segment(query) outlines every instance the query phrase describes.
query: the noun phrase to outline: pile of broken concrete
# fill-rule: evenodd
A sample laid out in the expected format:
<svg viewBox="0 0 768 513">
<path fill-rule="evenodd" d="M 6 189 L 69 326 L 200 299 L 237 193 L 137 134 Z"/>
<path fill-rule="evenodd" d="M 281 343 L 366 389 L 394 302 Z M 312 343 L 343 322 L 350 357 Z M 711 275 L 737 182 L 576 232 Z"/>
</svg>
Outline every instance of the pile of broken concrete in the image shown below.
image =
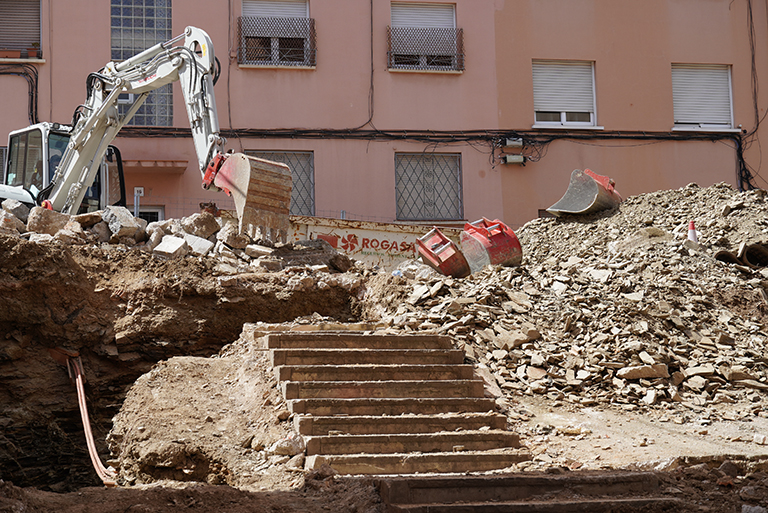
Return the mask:
<svg viewBox="0 0 768 513">
<path fill-rule="evenodd" d="M 583 217 L 532 220 L 518 231 L 525 257 L 521 267 L 488 267 L 464 279 L 447 278 L 414 263 L 401 266 L 395 276 L 387 276 L 393 294 L 402 289 L 400 300 L 380 300 L 379 315 L 396 329 L 410 331 L 435 331 L 453 336 L 485 372 L 488 385 L 500 396 L 521 393 L 584 405 L 610 405 L 629 410 L 661 407 L 674 415 L 692 410 L 709 414 L 708 405 L 737 403 L 746 405 L 740 413 L 713 411 L 712 415 L 743 417 L 766 416 L 768 322 L 768 269 L 722 262 L 713 258 L 717 252 L 768 239 L 765 191 L 736 192 L 724 183 L 703 189 L 693 184 L 679 190 L 663 191 L 630 198 L 616 210 Z M 687 238 L 690 219 L 699 229 L 698 243 Z"/>
<path fill-rule="evenodd" d="M 275 244 L 263 240 L 255 241 L 245 233 L 240 233 L 236 219 L 213 215 L 206 211 L 181 218 L 149 223 L 145 220 L 135 217 L 126 207 L 108 206 L 103 210 L 75 215 L 69 215 L 39 207 L 30 208 L 16 200 L 5 199 L 0 210 L 0 233 L 24 238 L 37 243 L 86 244 L 109 244 L 135 247 L 161 258 L 179 258 L 187 255 L 216 257 L 223 272 L 278 271 L 288 266 L 305 265 L 322 267 L 324 271 L 345 272 L 353 266 L 347 257 L 339 254 L 324 241 L 302 241 L 296 244 Z"/>
</svg>

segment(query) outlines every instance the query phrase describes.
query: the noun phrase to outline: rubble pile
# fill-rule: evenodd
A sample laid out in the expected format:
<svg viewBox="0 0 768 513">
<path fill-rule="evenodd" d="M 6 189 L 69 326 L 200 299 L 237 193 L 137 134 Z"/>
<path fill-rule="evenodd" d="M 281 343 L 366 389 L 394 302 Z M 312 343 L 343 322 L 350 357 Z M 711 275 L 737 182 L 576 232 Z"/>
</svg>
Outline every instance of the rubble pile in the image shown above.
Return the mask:
<svg viewBox="0 0 768 513">
<path fill-rule="evenodd" d="M 517 233 L 523 246 L 524 259 L 520 267 L 488 267 L 464 279 L 452 279 L 413 263 L 401 266 L 394 274 L 371 279 L 371 289 L 381 294 L 372 310 L 395 329 L 434 331 L 452 335 L 484 372 L 488 386 L 498 397 L 523 393 L 583 405 L 612 405 L 626 410 L 667 409 L 673 420 L 692 410 L 708 415 L 765 416 L 768 363 L 766 356 L 768 270 L 714 260 L 715 252 L 768 239 L 766 191 L 738 193 L 723 183 L 703 189 L 694 184 L 678 190 L 662 191 L 629 198 L 617 210 L 589 216 L 537 219 L 526 224 Z M 738 413 L 709 412 L 707 405 L 738 402 L 749 405 Z M 688 224 L 692 219 L 699 232 L 698 243 L 688 240 Z"/>
<path fill-rule="evenodd" d="M 132 215 L 126 207 L 110 206 L 101 211 L 70 216 L 40 207 L 29 208 L 14 199 L 3 200 L 0 212 L 0 234 L 22 237 L 37 243 L 55 242 L 65 244 L 104 244 L 121 245 L 128 248 L 134 247 L 162 258 L 177 258 L 189 255 L 200 257 L 211 256 L 218 260 L 219 271 L 228 274 L 259 271 L 278 271 L 291 266 L 312 266 L 321 271 L 345 272 L 352 268 L 352 263 L 348 257 L 338 254 L 327 242 L 320 240 L 281 244 L 277 247 L 269 240 L 254 240 L 245 233 L 238 233 L 237 219 L 215 216 L 207 211 L 182 218 L 149 223 Z"/>
</svg>

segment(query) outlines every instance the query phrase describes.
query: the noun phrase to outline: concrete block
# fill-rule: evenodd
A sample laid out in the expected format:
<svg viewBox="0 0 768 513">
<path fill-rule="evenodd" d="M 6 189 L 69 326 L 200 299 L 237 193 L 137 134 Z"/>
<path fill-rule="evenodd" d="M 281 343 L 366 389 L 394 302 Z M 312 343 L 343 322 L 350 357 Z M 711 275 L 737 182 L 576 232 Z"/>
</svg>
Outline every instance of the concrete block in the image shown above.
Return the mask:
<svg viewBox="0 0 768 513">
<path fill-rule="evenodd" d="M 27 230 L 33 232 L 51 235 L 55 235 L 59 230 L 64 228 L 70 219 L 69 215 L 46 209 L 42 207 L 37 206 L 32 208 L 29 214 L 27 224 Z"/>
<path fill-rule="evenodd" d="M 32 233 L 29 238 L 30 242 L 41 244 L 45 244 L 53 242 L 54 238 L 52 235 L 43 233 Z"/>
<path fill-rule="evenodd" d="M 108 242 L 110 239 L 112 234 L 107 223 L 102 221 L 97 223 L 90 228 L 90 232 L 94 234 L 97 238 L 98 242 L 103 243 Z"/>
<path fill-rule="evenodd" d="M 202 237 L 190 234 L 185 234 L 183 237 L 189 247 L 191 253 L 200 256 L 205 256 L 212 250 L 215 245 L 214 243 Z"/>
<path fill-rule="evenodd" d="M 163 236 L 162 242 L 152 250 L 154 254 L 168 258 L 175 258 L 183 256 L 187 254 L 189 250 L 189 247 L 184 239 L 170 235 Z"/>
<path fill-rule="evenodd" d="M 26 226 L 17 216 L 10 212 L 5 210 L 0 210 L 0 228 L 14 232 L 22 233 L 26 231 Z"/>
<path fill-rule="evenodd" d="M 102 218 L 109 226 L 110 230 L 114 236 L 118 238 L 129 237 L 134 237 L 141 226 L 139 221 L 132 214 L 127 208 L 116 206 L 109 206 L 102 212 Z"/>
<path fill-rule="evenodd" d="M 256 244 L 250 244 L 245 247 L 245 252 L 249 257 L 256 258 L 263 256 L 269 255 L 273 252 L 272 248 L 267 247 Z"/>
<path fill-rule="evenodd" d="M 209 238 L 210 236 L 219 231 L 220 227 L 214 215 L 208 212 L 194 214 L 181 220 L 181 224 L 185 232 L 198 237 L 205 239 Z"/>
<path fill-rule="evenodd" d="M 17 200 L 8 198 L 4 200 L 1 205 L 2 205 L 2 209 L 12 214 L 24 223 L 28 222 L 27 221 L 30 210 L 27 206 Z"/>
<path fill-rule="evenodd" d="M 233 222 L 226 222 L 217 234 L 217 239 L 232 248 L 239 249 L 245 249 L 251 242 L 250 238 L 244 234 L 239 234 L 237 224 Z"/>
<path fill-rule="evenodd" d="M 77 222 L 84 228 L 89 228 L 97 224 L 102 221 L 102 211 L 93 211 L 95 212 L 90 212 L 76 215 L 72 216 L 73 220 Z"/>
</svg>

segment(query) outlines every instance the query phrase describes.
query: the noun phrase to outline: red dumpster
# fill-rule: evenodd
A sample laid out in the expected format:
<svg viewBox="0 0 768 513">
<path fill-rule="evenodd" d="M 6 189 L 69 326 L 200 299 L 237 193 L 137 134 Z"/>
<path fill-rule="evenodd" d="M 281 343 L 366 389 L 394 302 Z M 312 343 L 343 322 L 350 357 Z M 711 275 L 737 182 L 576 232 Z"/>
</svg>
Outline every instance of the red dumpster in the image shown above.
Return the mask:
<svg viewBox="0 0 768 513">
<path fill-rule="evenodd" d="M 488 264 L 510 266 L 520 265 L 522 258 L 522 250 L 519 240 L 511 229 L 499 220 L 490 220 L 483 218 L 480 220 L 466 224 L 461 234 L 461 248 L 472 272 L 476 272 Z"/>
<path fill-rule="evenodd" d="M 458 278 L 467 277 L 470 273 L 470 267 L 464 256 L 458 249 L 455 243 L 449 239 L 435 226 L 432 230 L 422 237 L 416 240 L 417 249 L 422 258 L 425 263 L 442 274 Z"/>
</svg>

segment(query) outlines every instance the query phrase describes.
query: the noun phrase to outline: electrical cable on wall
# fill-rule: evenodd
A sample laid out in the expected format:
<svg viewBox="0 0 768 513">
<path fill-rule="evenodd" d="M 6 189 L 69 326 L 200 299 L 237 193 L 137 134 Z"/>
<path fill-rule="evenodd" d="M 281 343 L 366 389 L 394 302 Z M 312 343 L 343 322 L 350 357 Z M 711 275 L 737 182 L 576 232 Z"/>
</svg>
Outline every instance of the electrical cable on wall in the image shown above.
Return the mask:
<svg viewBox="0 0 768 513">
<path fill-rule="evenodd" d="M 21 76 L 27 81 L 29 90 L 28 109 L 28 116 L 30 124 L 34 124 L 39 123 L 38 113 L 37 109 L 38 105 L 38 73 L 36 68 L 29 64 L 11 64 L 7 65 L 0 65 L 0 75 L 6 75 Z"/>
</svg>

